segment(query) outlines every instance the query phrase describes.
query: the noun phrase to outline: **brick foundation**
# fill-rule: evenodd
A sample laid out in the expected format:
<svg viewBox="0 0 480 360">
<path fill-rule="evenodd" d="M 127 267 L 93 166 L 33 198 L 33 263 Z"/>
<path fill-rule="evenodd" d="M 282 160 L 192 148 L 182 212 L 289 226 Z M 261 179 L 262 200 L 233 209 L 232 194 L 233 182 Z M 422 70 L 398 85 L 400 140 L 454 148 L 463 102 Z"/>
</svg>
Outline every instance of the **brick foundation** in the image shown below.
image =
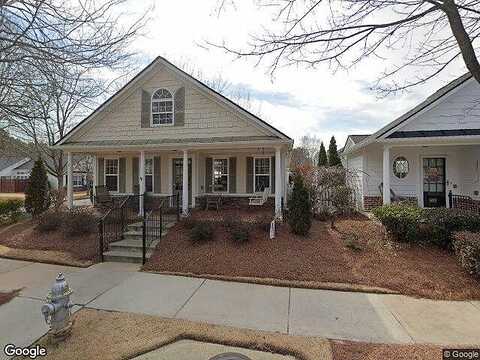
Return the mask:
<svg viewBox="0 0 480 360">
<path fill-rule="evenodd" d="M 245 208 L 249 207 L 249 197 L 239 196 L 222 196 L 222 208 Z M 196 208 L 205 209 L 206 201 L 206 196 L 198 196 L 196 199 Z M 274 208 L 275 199 L 273 197 L 269 197 L 267 201 L 264 205 L 255 207 L 258 208 Z"/>
<path fill-rule="evenodd" d="M 376 207 L 378 207 L 382 205 L 383 204 L 383 200 L 381 196 L 364 196 L 363 199 L 363 204 L 364 210 L 369 211 Z"/>
</svg>

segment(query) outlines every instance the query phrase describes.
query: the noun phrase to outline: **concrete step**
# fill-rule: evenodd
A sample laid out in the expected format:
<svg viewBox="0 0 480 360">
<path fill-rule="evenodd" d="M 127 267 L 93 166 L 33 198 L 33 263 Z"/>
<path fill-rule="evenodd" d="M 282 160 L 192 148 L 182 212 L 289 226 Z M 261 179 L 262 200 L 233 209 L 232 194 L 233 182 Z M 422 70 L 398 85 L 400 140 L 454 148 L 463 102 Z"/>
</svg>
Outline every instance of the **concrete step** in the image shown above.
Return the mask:
<svg viewBox="0 0 480 360">
<path fill-rule="evenodd" d="M 142 223 L 133 223 L 135 224 L 131 224 L 127 225 L 128 232 L 129 231 L 141 232 L 143 227 Z M 164 222 L 163 227 L 167 229 L 168 229 L 174 226 L 175 225 L 175 221 L 171 221 L 167 222 Z"/>
<path fill-rule="evenodd" d="M 140 241 L 140 243 L 141 243 L 143 236 L 143 235 L 142 231 L 128 231 L 123 233 L 123 237 L 124 241 L 126 239 Z M 167 229 L 163 230 L 161 236 L 165 236 L 167 233 Z"/>
<path fill-rule="evenodd" d="M 142 241 L 139 241 L 135 239 L 123 239 L 123 240 L 115 242 L 110 244 L 110 250 L 117 250 L 137 252 L 141 252 L 143 251 L 142 246 Z M 152 250 L 156 247 L 159 241 L 160 240 L 155 240 L 151 242 L 151 243 L 147 248 L 147 249 Z"/>
<path fill-rule="evenodd" d="M 111 250 L 104 253 L 104 261 L 115 262 L 138 263 L 142 263 L 142 252 L 134 252 L 127 250 Z M 149 250 L 146 255 L 147 259 L 150 257 L 154 250 Z"/>
</svg>

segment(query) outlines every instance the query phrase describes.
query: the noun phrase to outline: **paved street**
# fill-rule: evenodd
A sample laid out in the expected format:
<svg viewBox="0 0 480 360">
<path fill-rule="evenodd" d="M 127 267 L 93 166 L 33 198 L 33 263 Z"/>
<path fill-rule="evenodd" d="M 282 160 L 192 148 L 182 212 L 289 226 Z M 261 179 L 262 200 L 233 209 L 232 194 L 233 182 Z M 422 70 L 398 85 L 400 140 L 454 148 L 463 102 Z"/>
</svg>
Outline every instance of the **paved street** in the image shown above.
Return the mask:
<svg viewBox="0 0 480 360">
<path fill-rule="evenodd" d="M 47 329 L 40 312 L 41 305 L 58 272 L 63 272 L 74 291 L 72 302 L 82 306 L 99 309 L 122 311 L 185 319 L 237 327 L 280 332 L 295 335 L 313 335 L 329 338 L 391 343 L 433 343 L 447 345 L 465 344 L 480 345 L 480 302 L 468 302 L 434 301 L 395 295 L 385 295 L 287 288 L 154 274 L 137 272 L 138 266 L 130 264 L 104 263 L 85 269 L 0 259 L 0 291 L 22 288 L 21 294 L 10 303 L 0 306 L 0 346 L 10 343 L 27 346 L 43 335 Z"/>
</svg>

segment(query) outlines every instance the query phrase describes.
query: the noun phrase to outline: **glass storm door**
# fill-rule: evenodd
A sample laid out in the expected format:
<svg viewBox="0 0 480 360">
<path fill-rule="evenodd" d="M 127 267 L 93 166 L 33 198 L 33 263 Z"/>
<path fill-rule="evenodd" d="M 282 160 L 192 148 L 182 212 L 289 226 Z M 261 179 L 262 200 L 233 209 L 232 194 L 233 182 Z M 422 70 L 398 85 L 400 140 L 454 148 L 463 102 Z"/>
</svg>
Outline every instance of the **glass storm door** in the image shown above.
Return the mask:
<svg viewBox="0 0 480 360">
<path fill-rule="evenodd" d="M 172 188 L 173 194 L 178 194 L 179 198 L 180 204 L 182 203 L 183 187 L 183 158 L 177 159 L 172 159 L 172 166 L 173 172 L 172 170 L 173 179 L 172 183 L 173 189 Z M 188 184 L 189 200 L 189 204 L 191 204 L 192 196 L 191 186 L 192 182 L 192 175 L 191 158 L 188 161 Z"/>
<path fill-rule="evenodd" d="M 445 158 L 423 158 L 423 191 L 424 207 L 446 207 L 446 179 L 445 168 L 446 162 Z"/>
</svg>

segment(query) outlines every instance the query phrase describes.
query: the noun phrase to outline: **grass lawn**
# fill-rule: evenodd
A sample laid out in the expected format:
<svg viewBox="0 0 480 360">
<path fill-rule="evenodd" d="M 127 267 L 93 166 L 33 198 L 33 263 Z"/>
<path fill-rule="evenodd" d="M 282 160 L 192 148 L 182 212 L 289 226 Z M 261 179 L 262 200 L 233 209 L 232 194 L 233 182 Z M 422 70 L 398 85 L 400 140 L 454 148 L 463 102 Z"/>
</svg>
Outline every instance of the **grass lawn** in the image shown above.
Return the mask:
<svg viewBox="0 0 480 360">
<path fill-rule="evenodd" d="M 182 223 L 178 223 L 159 244 L 156 250 L 143 269 L 149 271 L 222 276 L 230 278 L 263 278 L 276 285 L 275 280 L 281 280 L 283 285 L 288 285 L 289 280 L 293 286 L 322 287 L 324 283 L 344 283 L 389 289 L 403 294 L 435 299 L 461 300 L 468 299 L 480 299 L 480 281 L 467 274 L 458 264 L 453 254 L 432 246 L 410 246 L 394 244 L 386 240 L 382 226 L 364 217 L 337 220 L 336 226 L 340 232 L 332 230 L 327 222 L 314 221 L 310 235 L 304 238 L 291 234 L 286 225 L 282 226 L 274 240 L 268 240 L 268 234 L 258 229 L 252 232 L 250 241 L 242 245 L 234 244 L 224 227 L 217 224 L 213 241 L 201 244 L 194 244 L 190 241 L 187 230 Z M 256 216 L 250 212 L 241 212 L 234 210 L 218 212 L 212 211 L 197 211 L 193 216 L 199 218 L 215 216 L 220 217 L 226 213 L 235 216 Z M 357 234 L 359 251 L 346 247 L 348 236 L 344 235 Z"/>
<path fill-rule="evenodd" d="M 379 344 L 331 340 L 315 337 L 294 336 L 278 333 L 251 330 L 200 323 L 177 319 L 169 319 L 145 315 L 89 309 L 82 309 L 74 315 L 74 323 L 71 336 L 58 344 L 53 344 L 45 336 L 34 344 L 46 347 L 49 359 L 98 359 L 107 360 L 132 358 L 176 341 L 186 339 L 294 356 L 298 360 L 383 360 L 389 359 L 402 360 L 437 360 L 442 358 L 442 346 L 437 346 L 417 344 L 413 345 Z M 207 359 L 199 352 L 198 359 Z"/>
<path fill-rule="evenodd" d="M 72 238 L 63 234 L 62 230 L 56 230 L 45 233 L 41 233 L 35 230 L 35 220 L 28 220 L 0 229 L 0 256 L 21 259 L 77 266 L 86 266 L 91 264 L 97 260 L 98 254 L 98 238 L 96 233 L 83 235 L 83 236 Z"/>
<path fill-rule="evenodd" d="M 0 201 L 3 200 L 15 199 L 24 200 L 25 198 L 25 194 L 23 193 L 0 193 Z M 88 192 L 86 191 L 81 191 L 77 192 L 74 192 L 74 199 L 76 200 L 85 199 L 89 198 Z"/>
</svg>

